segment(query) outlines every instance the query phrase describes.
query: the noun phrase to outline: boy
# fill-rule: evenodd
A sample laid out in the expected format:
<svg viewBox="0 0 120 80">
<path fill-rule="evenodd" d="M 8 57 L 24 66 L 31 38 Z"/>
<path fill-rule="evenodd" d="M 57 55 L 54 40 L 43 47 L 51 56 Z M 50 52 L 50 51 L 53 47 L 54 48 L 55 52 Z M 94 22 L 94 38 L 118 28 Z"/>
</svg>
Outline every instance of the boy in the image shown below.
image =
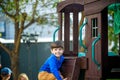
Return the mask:
<svg viewBox="0 0 120 80">
<path fill-rule="evenodd" d="M 64 52 L 63 42 L 61 41 L 57 41 L 52 43 L 51 44 L 51 52 L 52 54 L 50 56 L 45 62 L 42 66 L 39 71 L 38 78 L 38 80 L 67 80 L 67 78 L 63 78 L 63 77 L 60 72 L 59 70 L 64 60 L 63 52 Z"/>
<path fill-rule="evenodd" d="M 11 76 L 12 71 L 10 71 L 12 70 L 7 67 L 3 67 L 5 68 L 1 69 L 1 74 L 2 80 L 9 80 Z"/>
</svg>

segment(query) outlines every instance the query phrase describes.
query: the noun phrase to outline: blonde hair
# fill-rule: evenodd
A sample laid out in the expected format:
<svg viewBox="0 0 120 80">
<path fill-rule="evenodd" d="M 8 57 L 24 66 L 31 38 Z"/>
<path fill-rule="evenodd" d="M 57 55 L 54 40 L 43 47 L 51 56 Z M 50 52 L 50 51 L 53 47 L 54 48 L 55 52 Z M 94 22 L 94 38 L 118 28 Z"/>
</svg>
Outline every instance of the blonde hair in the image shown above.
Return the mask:
<svg viewBox="0 0 120 80">
<path fill-rule="evenodd" d="M 22 73 L 18 76 L 18 80 L 21 80 L 21 77 L 24 77 L 26 79 L 24 80 L 29 80 L 28 76 L 26 75 L 28 74 Z"/>
</svg>

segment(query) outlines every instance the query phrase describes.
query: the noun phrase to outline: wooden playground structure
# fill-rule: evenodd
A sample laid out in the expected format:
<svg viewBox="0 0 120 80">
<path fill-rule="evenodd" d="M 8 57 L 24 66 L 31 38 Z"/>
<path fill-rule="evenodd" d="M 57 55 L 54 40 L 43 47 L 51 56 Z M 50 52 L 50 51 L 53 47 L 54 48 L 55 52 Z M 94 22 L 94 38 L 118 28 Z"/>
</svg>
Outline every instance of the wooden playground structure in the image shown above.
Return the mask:
<svg viewBox="0 0 120 80">
<path fill-rule="evenodd" d="M 59 16 L 59 22 L 60 26 L 59 35 L 59 40 L 63 40 L 64 37 L 64 41 L 65 51 L 64 53 L 65 57 L 65 61 L 62 67 L 62 71 L 64 76 L 67 77 L 69 77 L 69 80 L 97 80 L 116 79 L 120 79 L 120 52 L 119 55 L 115 56 L 108 56 L 108 6 L 114 3 L 120 3 L 120 0 L 66 0 L 59 3 L 58 4 L 57 9 Z M 85 26 L 85 44 L 84 44 L 80 42 L 83 45 L 80 45 L 80 46 L 84 48 L 85 50 L 83 53 L 87 54 L 86 55 L 82 57 L 78 57 L 79 49 L 79 28 L 78 29 L 79 23 L 78 21 L 79 17 L 79 13 L 81 12 L 84 11 L 84 14 L 87 20 Z M 72 44 L 73 48 L 74 49 L 70 50 L 70 13 L 74 14 L 73 15 L 73 40 Z M 63 17 L 64 15 L 64 19 Z"/>
</svg>

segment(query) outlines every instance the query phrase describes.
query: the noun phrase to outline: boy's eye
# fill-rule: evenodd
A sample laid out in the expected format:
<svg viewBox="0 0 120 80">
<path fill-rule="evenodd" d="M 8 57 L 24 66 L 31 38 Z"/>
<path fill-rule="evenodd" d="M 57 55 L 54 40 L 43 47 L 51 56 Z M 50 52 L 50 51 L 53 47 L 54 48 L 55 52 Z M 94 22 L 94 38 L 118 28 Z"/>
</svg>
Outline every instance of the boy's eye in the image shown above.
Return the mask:
<svg viewBox="0 0 120 80">
<path fill-rule="evenodd" d="M 60 47 L 59 50 L 62 50 Z"/>
<path fill-rule="evenodd" d="M 58 48 L 53 49 L 56 51 L 57 49 Z"/>
</svg>

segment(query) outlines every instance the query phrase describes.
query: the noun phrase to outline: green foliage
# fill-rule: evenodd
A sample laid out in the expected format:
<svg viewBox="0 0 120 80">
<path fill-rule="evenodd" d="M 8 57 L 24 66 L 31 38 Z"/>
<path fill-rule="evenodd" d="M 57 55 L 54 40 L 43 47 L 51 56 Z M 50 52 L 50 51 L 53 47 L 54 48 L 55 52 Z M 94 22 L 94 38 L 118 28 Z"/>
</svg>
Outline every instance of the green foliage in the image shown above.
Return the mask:
<svg viewBox="0 0 120 80">
<path fill-rule="evenodd" d="M 37 20 L 38 24 L 47 24 L 54 25 L 58 24 L 57 22 L 57 18 L 56 14 L 57 14 L 56 10 L 57 2 L 58 4 L 59 0 L 18 0 L 18 2 L 17 2 L 19 6 L 16 6 L 16 4 L 14 0 L 13 1 L 11 0 L 4 0 L 0 3 L 0 7 L 2 7 L 5 9 L 3 10 L 2 8 L 2 11 L 6 12 L 4 11 L 7 10 L 5 11 L 13 15 L 17 14 L 16 13 L 16 8 L 18 8 L 19 12 L 18 10 L 19 15 L 16 16 L 17 20 L 17 21 L 21 22 L 19 21 L 23 20 L 23 18 L 22 13 L 26 13 L 27 14 L 26 21 L 28 22 L 34 18 L 35 19 L 39 17 L 41 17 Z M 55 24 L 52 23 L 56 22 L 55 23 Z"/>
<path fill-rule="evenodd" d="M 1 7 L 4 8 L 5 10 L 4 11 L 2 8 L 2 13 L 3 11 L 4 13 L 6 9 L 7 12 L 11 12 L 12 13 L 11 11 L 15 9 L 15 5 L 13 1 L 7 0 L 9 1 L 3 0 L 0 4 Z"/>
<path fill-rule="evenodd" d="M 115 32 L 114 27 L 115 27 L 114 24 L 115 20 L 116 21 L 114 17 L 115 15 L 116 17 L 115 11 L 116 13 L 116 8 L 119 7 L 120 7 L 120 5 L 115 7 L 113 3 L 112 6 L 111 4 L 108 8 L 108 46 L 112 45 L 112 48 L 110 50 L 116 53 L 118 53 L 119 49 L 119 34 L 115 34 L 114 30 Z M 118 5 L 118 4 L 117 3 L 117 5 Z M 119 15 L 119 17 L 120 17 L 120 16 Z"/>
<path fill-rule="evenodd" d="M 37 20 L 38 24 L 44 24 L 48 23 L 48 20 L 44 17 L 41 16 L 38 20 L 38 22 Z"/>
</svg>

